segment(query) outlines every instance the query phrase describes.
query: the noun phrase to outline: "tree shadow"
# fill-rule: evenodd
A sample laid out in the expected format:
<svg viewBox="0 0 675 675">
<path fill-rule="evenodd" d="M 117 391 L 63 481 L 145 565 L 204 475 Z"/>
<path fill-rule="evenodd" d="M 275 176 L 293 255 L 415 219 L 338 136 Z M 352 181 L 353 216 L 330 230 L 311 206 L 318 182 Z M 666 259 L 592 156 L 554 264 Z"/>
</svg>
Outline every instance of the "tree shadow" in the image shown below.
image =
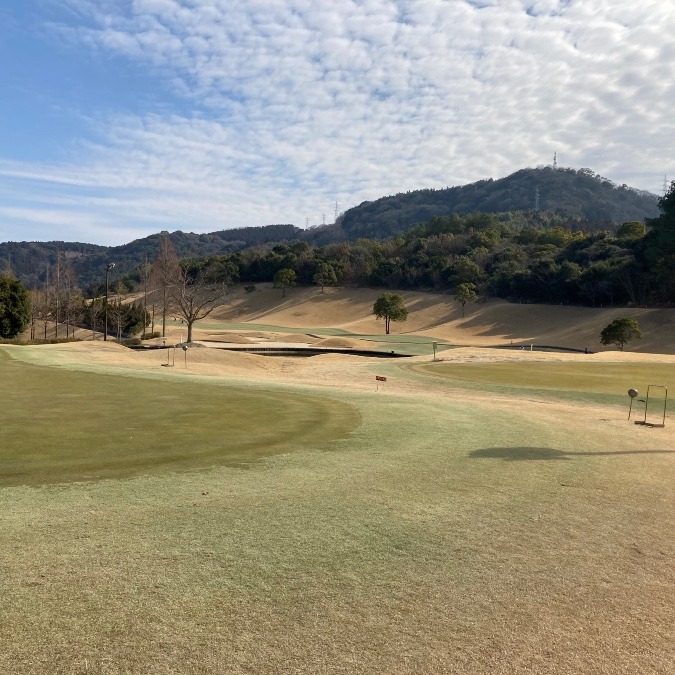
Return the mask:
<svg viewBox="0 0 675 675">
<path fill-rule="evenodd" d="M 553 460 L 566 461 L 574 457 L 593 456 L 602 456 L 644 454 L 675 454 L 675 450 L 661 450 L 657 449 L 651 450 L 615 451 L 564 451 L 556 449 L 543 447 L 494 447 L 474 450 L 467 455 L 471 458 L 500 459 L 507 461 L 538 461 L 542 460 L 549 461 Z"/>
</svg>

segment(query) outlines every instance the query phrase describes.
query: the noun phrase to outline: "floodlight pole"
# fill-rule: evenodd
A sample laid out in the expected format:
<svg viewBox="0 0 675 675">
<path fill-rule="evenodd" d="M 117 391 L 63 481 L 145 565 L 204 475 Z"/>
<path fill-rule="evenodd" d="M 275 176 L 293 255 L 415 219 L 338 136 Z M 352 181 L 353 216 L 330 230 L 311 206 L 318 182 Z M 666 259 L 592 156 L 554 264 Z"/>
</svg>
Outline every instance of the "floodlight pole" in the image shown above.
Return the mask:
<svg viewBox="0 0 675 675">
<path fill-rule="evenodd" d="M 109 274 L 110 270 L 115 267 L 115 263 L 109 263 L 106 265 L 105 286 L 105 290 L 104 327 L 104 341 L 107 341 L 108 325 L 108 301 L 109 289 L 108 282 Z"/>
</svg>

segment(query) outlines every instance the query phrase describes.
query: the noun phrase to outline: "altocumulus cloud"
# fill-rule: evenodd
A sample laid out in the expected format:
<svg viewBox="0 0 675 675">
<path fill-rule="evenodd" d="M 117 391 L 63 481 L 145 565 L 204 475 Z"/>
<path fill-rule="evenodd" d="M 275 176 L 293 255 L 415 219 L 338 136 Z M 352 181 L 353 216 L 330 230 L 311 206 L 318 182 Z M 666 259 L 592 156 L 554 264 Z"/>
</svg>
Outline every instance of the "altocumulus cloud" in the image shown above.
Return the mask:
<svg viewBox="0 0 675 675">
<path fill-rule="evenodd" d="M 345 207 L 386 194 L 422 187 L 446 187 L 551 162 L 555 150 L 565 165 L 589 167 L 617 181 L 655 191 L 664 174 L 672 171 L 675 83 L 666 75 L 674 59 L 675 3 L 669 0 L 212 0 L 71 0 L 68 20 L 42 27 L 79 50 L 122 57 L 161 81 L 172 96 L 184 102 L 180 110 L 155 109 L 136 115 L 101 109 L 89 121 L 75 155 L 55 164 L 0 162 L 0 169 L 17 202 L 0 214 L 11 221 L 60 222 L 55 211 L 77 214 L 72 233 L 87 234 L 87 218 L 104 224 L 108 241 L 169 226 L 195 231 L 279 222 L 318 223 L 324 211 L 330 221 L 335 200 Z"/>
</svg>

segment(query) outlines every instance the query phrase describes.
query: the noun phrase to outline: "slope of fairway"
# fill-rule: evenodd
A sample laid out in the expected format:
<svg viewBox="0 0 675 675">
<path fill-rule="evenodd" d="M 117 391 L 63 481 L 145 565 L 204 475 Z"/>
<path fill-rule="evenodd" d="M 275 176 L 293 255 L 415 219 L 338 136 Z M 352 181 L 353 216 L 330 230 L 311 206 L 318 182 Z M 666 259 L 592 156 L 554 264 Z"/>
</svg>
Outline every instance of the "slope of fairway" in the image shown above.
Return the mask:
<svg viewBox="0 0 675 675">
<path fill-rule="evenodd" d="M 443 362 L 411 365 L 411 370 L 435 376 L 460 386 L 498 391 L 508 391 L 514 394 L 532 392 L 546 392 L 553 395 L 565 393 L 566 397 L 578 395 L 597 394 L 596 400 L 628 402 L 627 392 L 628 388 L 636 388 L 644 400 L 649 386 L 653 385 L 650 393 L 652 406 L 662 413 L 665 402 L 665 387 L 675 391 L 675 363 L 652 363 L 626 362 L 622 363 L 572 362 L 536 362 L 480 363 L 461 363 Z M 671 397 L 669 409 L 675 408 Z"/>
<path fill-rule="evenodd" d="M 298 449 L 319 448 L 349 433 L 358 422 L 358 413 L 346 404 L 289 392 L 257 391 L 240 387 L 223 387 L 215 383 L 179 382 L 157 377 L 150 379 L 109 374 L 104 376 L 61 368 L 42 367 L 9 359 L 6 351 L 0 350 L 0 377 L 7 393 L 3 400 L 3 423 L 0 427 L 0 486 L 81 481 L 218 465 L 240 466 L 262 457 Z"/>
<path fill-rule="evenodd" d="M 630 351 L 675 354 L 675 309 L 599 308 L 517 304 L 494 300 L 466 304 L 464 318 L 459 306 L 450 295 L 404 291 L 399 291 L 409 311 L 408 321 L 401 323 L 392 323 L 392 334 L 415 334 L 460 345 L 534 344 L 559 346 L 582 350 L 587 347 L 592 351 L 606 350 L 599 342 L 600 331 L 617 316 L 636 316 L 645 335 L 630 344 Z M 371 308 L 383 289 L 345 288 L 326 288 L 323 294 L 316 288 L 296 288 L 287 290 L 286 298 L 268 284 L 261 284 L 254 293 L 246 293 L 238 287 L 229 302 L 216 310 L 205 322 L 205 330 L 217 328 L 219 323 L 225 328 L 229 324 L 268 324 L 283 332 L 283 327 L 309 331 L 313 328 L 332 328 L 358 334 L 372 335 L 384 332 L 383 322 L 375 319 Z"/>
</svg>

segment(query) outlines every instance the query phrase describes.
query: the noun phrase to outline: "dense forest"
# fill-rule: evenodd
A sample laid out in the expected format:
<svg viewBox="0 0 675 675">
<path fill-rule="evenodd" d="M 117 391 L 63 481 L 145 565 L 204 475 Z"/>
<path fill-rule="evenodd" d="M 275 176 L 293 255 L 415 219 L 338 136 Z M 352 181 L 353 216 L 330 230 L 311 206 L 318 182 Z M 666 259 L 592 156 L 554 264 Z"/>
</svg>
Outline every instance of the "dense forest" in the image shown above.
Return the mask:
<svg viewBox="0 0 675 675">
<path fill-rule="evenodd" d="M 449 291 L 464 283 L 474 284 L 481 295 L 521 302 L 530 302 L 599 305 L 629 304 L 639 306 L 671 303 L 675 297 L 675 208 L 671 214 L 666 209 L 660 217 L 649 221 L 649 228 L 641 221 L 627 221 L 614 232 L 604 231 L 587 233 L 559 225 L 550 226 L 521 212 L 497 214 L 478 213 L 466 215 L 436 216 L 401 235 L 385 241 L 365 239 L 313 247 L 304 242 L 257 247 L 229 254 L 185 261 L 192 273 L 209 280 L 252 283 L 272 281 L 279 270 L 292 269 L 301 284 L 319 283 L 317 278 L 330 278 L 326 271 L 334 272 L 336 283 L 388 288 Z M 662 201 L 665 209 L 675 199 L 672 190 Z"/>
<path fill-rule="evenodd" d="M 65 338 L 76 325 L 98 329 L 105 323 L 103 298 L 109 295 L 108 327 L 120 336 L 142 331 L 144 315 L 154 331 L 158 322 L 163 335 L 167 316 L 174 311 L 171 295 L 189 325 L 215 305 L 227 284 L 244 283 L 250 291 L 260 282 L 274 282 L 284 289 L 292 284 L 347 285 L 457 293 L 463 288 L 469 298 L 478 295 L 520 302 L 590 305 L 666 306 L 675 302 L 675 182 L 658 202 L 655 217 L 630 220 L 603 230 L 584 229 L 563 214 L 541 210 L 435 215 L 392 237 L 330 241 L 323 245 L 305 239 L 308 234 L 288 224 L 201 235 L 166 232 L 113 249 L 84 244 L 1 245 L 12 254 L 12 265 L 30 265 L 31 257 L 47 251 L 49 256 L 34 261 L 28 283 L 31 295 L 31 335 L 47 334 L 47 326 L 54 322 L 65 326 Z M 128 305 L 121 301 L 128 291 L 142 291 L 142 304 Z M 86 259 L 94 266 L 82 267 Z"/>
<path fill-rule="evenodd" d="M 568 168 L 541 167 L 524 169 L 498 180 L 487 179 L 467 185 L 437 190 L 419 190 L 395 195 L 364 203 L 347 211 L 340 224 L 347 239 L 352 240 L 358 237 L 379 238 L 400 234 L 418 223 L 427 221 L 434 216 L 443 216 L 455 213 L 462 215 L 477 212 L 491 213 L 521 211 L 541 211 L 556 215 L 562 225 L 574 230 L 593 231 L 607 229 L 611 230 L 623 222 L 653 217 L 658 213 L 655 195 L 623 185 L 617 185 L 588 169 L 575 170 Z"/>
<path fill-rule="evenodd" d="M 83 288 L 94 287 L 102 281 L 102 271 L 109 262 L 115 262 L 117 275 L 125 275 L 156 256 L 163 236 L 168 236 L 179 257 L 202 256 L 238 250 L 245 247 L 296 239 L 304 232 L 292 225 L 271 225 L 259 227 L 250 227 L 200 234 L 179 232 L 154 234 L 120 246 L 110 247 L 60 241 L 44 242 L 10 242 L 0 243 L 0 271 L 9 272 L 16 276 L 28 287 L 38 287 L 48 281 L 48 275 L 57 267 L 57 257 L 67 261 L 79 286 Z"/>
<path fill-rule="evenodd" d="M 45 284 L 59 257 L 70 265 L 78 285 L 83 288 L 92 288 L 101 283 L 106 263 L 115 262 L 117 277 L 126 275 L 156 257 L 162 237 L 168 236 L 179 257 L 199 257 L 228 254 L 270 244 L 290 244 L 304 242 L 312 247 L 322 247 L 366 238 L 381 241 L 404 233 L 422 223 L 428 223 L 432 218 L 481 212 L 498 214 L 509 213 L 507 224 L 514 227 L 562 227 L 574 232 L 616 231 L 623 222 L 655 217 L 658 213 L 656 196 L 622 185 L 618 186 L 587 169 L 578 170 L 548 167 L 522 170 L 499 180 L 486 180 L 468 185 L 440 190 L 418 190 L 362 204 L 349 210 L 338 218 L 336 223 L 303 230 L 292 225 L 274 225 L 233 229 L 203 234 L 177 232 L 153 234 L 121 246 L 109 247 L 59 241 L 47 242 L 0 242 L 0 270 L 14 274 L 30 288 Z"/>
</svg>

